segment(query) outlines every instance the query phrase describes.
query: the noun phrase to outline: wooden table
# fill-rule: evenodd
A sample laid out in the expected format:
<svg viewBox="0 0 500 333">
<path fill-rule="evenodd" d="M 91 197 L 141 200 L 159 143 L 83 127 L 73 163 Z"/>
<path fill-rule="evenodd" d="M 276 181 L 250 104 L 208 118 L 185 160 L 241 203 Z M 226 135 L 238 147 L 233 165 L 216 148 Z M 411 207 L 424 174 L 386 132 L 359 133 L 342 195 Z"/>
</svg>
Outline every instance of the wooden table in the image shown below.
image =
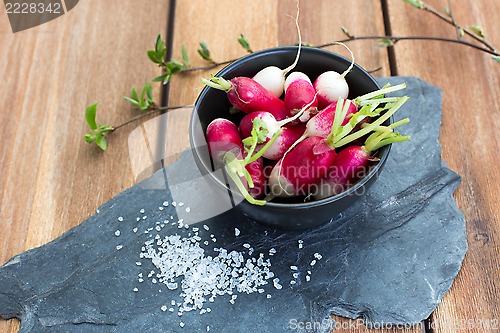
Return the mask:
<svg viewBox="0 0 500 333">
<path fill-rule="evenodd" d="M 103 203 L 152 172 L 148 167 L 156 157 L 139 148 L 137 134 L 156 130 L 136 122 L 108 135 L 108 150 L 104 153 L 84 142 L 83 137 L 88 129 L 84 119 L 85 106 L 95 101 L 99 102 L 98 121 L 108 124 L 117 125 L 137 115 L 138 111 L 130 107 L 121 97 L 128 95 L 132 86 L 139 87 L 160 73 L 160 69 L 147 60 L 145 50 L 152 48 L 157 33 L 164 35 L 170 23 L 173 59 L 181 59 L 181 45 L 185 44 L 194 65 L 204 65 L 196 54 L 197 42 L 206 39 L 216 61 L 240 57 L 246 53 L 235 41 L 242 31 L 255 50 L 297 42 L 293 21 L 285 13 L 295 15 L 295 1 L 237 0 L 178 0 L 174 6 L 168 1 L 152 0 L 142 3 L 130 0 L 86 0 L 58 19 L 32 29 L 13 34 L 3 8 L 0 15 L 0 67 L 2 75 L 0 130 L 2 141 L 0 148 L 0 265 L 14 255 L 52 240 L 90 215 Z M 443 120 L 441 138 L 444 159 L 464 180 L 454 195 L 466 218 L 469 249 L 463 267 L 453 285 L 429 320 L 438 326 L 432 332 L 498 332 L 500 313 L 499 281 L 500 271 L 500 200 L 498 194 L 500 135 L 500 65 L 483 52 L 455 44 L 430 41 L 400 41 L 393 49 L 377 48 L 374 40 L 349 42 L 359 64 L 369 70 L 380 68 L 374 76 L 415 75 L 443 89 Z M 318 44 L 345 38 L 339 27 L 343 25 L 355 36 L 391 34 L 395 36 L 423 35 L 455 38 L 455 30 L 431 14 L 418 10 L 400 0 L 303 0 L 300 6 L 300 25 L 304 42 Z M 478 24 L 484 28 L 491 43 L 500 48 L 500 2 L 496 0 L 452 1 L 455 20 L 463 25 Z M 192 72 L 172 79 L 169 95 L 169 105 L 188 105 L 193 103 L 201 87 L 199 79 L 210 72 Z M 190 110 L 168 113 L 167 145 L 171 156 L 189 146 L 187 130 Z M 18 332 L 19 322 L 0 320 L 0 332 Z M 429 4 L 441 11 L 446 5 L 446 0 L 428 0 Z M 481 329 L 479 324 L 495 320 L 497 329 Z M 345 54 L 339 46 L 327 48 Z M 159 96 L 160 88 L 155 85 L 155 95 Z M 154 140 L 140 144 L 154 145 Z M 365 331 L 360 327 L 352 332 Z"/>
</svg>

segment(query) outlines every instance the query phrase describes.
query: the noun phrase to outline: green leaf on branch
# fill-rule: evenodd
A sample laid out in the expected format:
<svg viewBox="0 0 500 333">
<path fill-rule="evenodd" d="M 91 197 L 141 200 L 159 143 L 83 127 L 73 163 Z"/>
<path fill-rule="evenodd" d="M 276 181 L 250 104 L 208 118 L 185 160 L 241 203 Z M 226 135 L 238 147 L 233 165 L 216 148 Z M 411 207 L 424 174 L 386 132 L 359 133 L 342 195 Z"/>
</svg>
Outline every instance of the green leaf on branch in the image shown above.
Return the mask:
<svg viewBox="0 0 500 333">
<path fill-rule="evenodd" d="M 205 60 L 207 61 L 214 62 L 211 56 L 211 54 L 205 41 L 202 41 L 198 44 L 200 45 L 200 49 L 197 50 L 199 55 Z"/>
<path fill-rule="evenodd" d="M 355 37 L 351 34 L 349 32 L 344 26 L 341 26 L 341 29 L 345 36 L 349 38 L 353 38 Z"/>
<path fill-rule="evenodd" d="M 163 64 L 164 58 L 166 54 L 166 50 L 165 41 L 162 39 L 160 34 L 158 34 L 158 35 L 155 42 L 155 49 L 153 50 L 149 50 L 147 51 L 147 55 L 152 62 L 157 64 L 160 66 L 164 65 Z"/>
<path fill-rule="evenodd" d="M 181 48 L 183 63 L 184 67 L 186 68 L 190 67 L 190 62 L 189 58 L 185 45 L 183 44 Z"/>
<path fill-rule="evenodd" d="M 381 47 L 390 47 L 394 46 L 394 41 L 392 39 L 388 38 L 383 38 L 378 41 L 378 46 Z"/>
<path fill-rule="evenodd" d="M 133 88 L 131 93 L 131 97 L 124 96 L 124 99 L 129 102 L 132 106 L 136 107 L 144 111 L 149 110 L 150 106 L 154 105 L 154 99 L 152 87 L 149 81 L 142 89 L 140 98 L 135 88 Z"/>
<path fill-rule="evenodd" d="M 424 4 L 423 1 L 419 0 L 402 0 L 405 2 L 417 8 L 422 9 L 424 8 Z"/>
<path fill-rule="evenodd" d="M 114 130 L 113 126 L 99 124 L 96 121 L 97 104 L 95 103 L 90 105 L 86 109 L 85 116 L 91 132 L 84 135 L 85 141 L 89 144 L 95 143 L 103 151 L 107 149 L 107 144 L 105 139 L 105 135 L 109 132 Z"/>
<path fill-rule="evenodd" d="M 475 34 L 479 37 L 484 38 L 486 36 L 484 30 L 481 26 L 475 25 L 471 25 L 470 28 L 474 33 Z"/>
<path fill-rule="evenodd" d="M 96 117 L 97 107 L 97 103 L 96 103 L 89 105 L 86 109 L 86 114 L 85 112 L 86 118 L 86 120 L 88 124 L 90 129 L 95 130 L 97 129 Z"/>
<path fill-rule="evenodd" d="M 500 56 L 498 56 L 494 55 L 493 57 L 492 55 L 492 59 L 498 63 L 500 63 Z"/>
<path fill-rule="evenodd" d="M 242 34 L 240 34 L 240 36 L 237 40 L 239 43 L 247 52 L 252 53 L 253 53 L 253 51 L 246 37 Z"/>
</svg>

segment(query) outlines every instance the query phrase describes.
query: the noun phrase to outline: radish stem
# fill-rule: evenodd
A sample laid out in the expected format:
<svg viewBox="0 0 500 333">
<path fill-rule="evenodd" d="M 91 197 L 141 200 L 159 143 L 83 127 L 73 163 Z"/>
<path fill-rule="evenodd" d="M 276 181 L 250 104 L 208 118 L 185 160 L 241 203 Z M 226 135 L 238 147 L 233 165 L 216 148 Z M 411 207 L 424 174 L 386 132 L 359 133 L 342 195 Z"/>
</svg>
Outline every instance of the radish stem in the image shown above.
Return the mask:
<svg viewBox="0 0 500 333">
<path fill-rule="evenodd" d="M 215 89 L 222 90 L 227 92 L 228 91 L 232 88 L 232 84 L 228 81 L 221 77 L 216 77 L 212 76 L 210 80 L 203 78 L 201 80 L 204 84 Z"/>
<path fill-rule="evenodd" d="M 392 92 L 398 91 L 406 88 L 406 83 L 404 83 L 394 86 L 389 86 L 366 94 L 358 97 L 353 101 L 356 105 L 366 100 L 372 99 L 372 98 Z"/>
<path fill-rule="evenodd" d="M 245 159 L 245 165 L 251 163 L 255 161 L 263 155 L 276 140 L 281 134 L 282 131 L 281 127 L 262 148 L 257 153 L 252 156 L 248 155 Z"/>
<path fill-rule="evenodd" d="M 393 115 L 409 98 L 407 96 L 403 96 L 398 102 L 394 104 L 391 108 L 372 123 L 358 131 L 355 132 L 343 138 L 336 142 L 333 142 L 333 147 L 337 148 L 349 143 L 361 137 L 370 132 L 375 128 L 379 126 Z"/>
<path fill-rule="evenodd" d="M 294 63 L 288 67 L 283 70 L 283 76 L 286 76 L 297 64 L 299 60 L 301 51 L 302 43 L 302 41 L 300 29 L 298 21 L 299 17 L 300 10 L 299 5 L 299 1 L 297 0 L 297 13 L 295 19 L 295 24 L 297 29 L 298 35 L 298 39 L 299 41 L 297 53 Z"/>
</svg>

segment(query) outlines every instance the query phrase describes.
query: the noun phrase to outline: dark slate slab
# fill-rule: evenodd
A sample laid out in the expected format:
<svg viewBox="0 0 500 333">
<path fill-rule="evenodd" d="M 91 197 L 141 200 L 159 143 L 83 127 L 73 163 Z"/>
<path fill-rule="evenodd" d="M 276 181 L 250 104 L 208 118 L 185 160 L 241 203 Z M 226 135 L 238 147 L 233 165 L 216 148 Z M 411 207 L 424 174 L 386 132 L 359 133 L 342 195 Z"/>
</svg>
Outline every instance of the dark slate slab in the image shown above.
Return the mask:
<svg viewBox="0 0 500 333">
<path fill-rule="evenodd" d="M 412 98 L 401 110 L 397 118 L 411 117 L 411 123 L 403 131 L 413 136 L 410 142 L 394 145 L 389 159 L 379 179 L 362 201 L 327 224 L 313 230 L 292 232 L 272 229 L 250 221 L 232 209 L 229 199 L 214 200 L 214 195 L 196 169 L 190 152 L 184 153 L 177 162 L 158 172 L 150 178 L 123 192 L 98 209 L 97 213 L 52 242 L 14 257 L 0 268 L 0 316 L 6 319 L 15 317 L 21 320 L 21 332 L 121 332 L 206 332 L 208 325 L 211 332 L 329 332 L 335 323 L 329 319 L 329 313 L 352 318 L 363 318 L 368 324 L 417 323 L 430 315 L 451 285 L 460 267 L 467 248 L 464 219 L 451 195 L 460 182 L 460 177 L 449 169 L 441 159 L 441 149 L 438 139 L 441 117 L 441 95 L 439 89 L 413 77 L 397 77 L 380 80 L 396 84 L 404 81 L 409 83 L 405 93 Z M 214 246 L 244 251 L 243 243 L 250 243 L 255 250 L 253 257 L 261 252 L 271 259 L 271 269 L 285 286 L 277 291 L 270 282 L 262 294 L 239 295 L 234 305 L 229 303 L 229 296 L 218 297 L 210 306 L 212 312 L 204 314 L 189 312 L 180 317 L 175 313 L 160 310 L 163 305 L 169 306 L 172 299 L 180 301 L 180 290 L 172 291 L 146 277 L 155 268 L 149 260 L 138 257 L 145 242 L 157 234 L 164 236 L 177 233 L 184 236 L 192 231 L 169 224 L 159 231 L 144 232 L 172 216 L 174 222 L 181 218 L 192 227 L 198 227 L 202 238 L 211 242 L 206 248 L 208 254 Z M 290 265 L 296 265 L 300 274 L 295 285 L 289 283 L 293 278 Z M 310 265 L 316 252 L 323 256 L 314 266 Z M 172 207 L 172 200 L 186 203 L 182 206 Z M 278 253 L 271 257 L 267 253 L 274 247 Z M 140 273 L 144 276 L 144 283 L 137 280 Z M 298 247 L 298 240 L 303 240 L 303 249 Z M 235 237 L 235 226 L 242 232 Z M 170 202 L 169 207 L 163 207 L 164 200 Z M 311 270 L 309 283 L 304 279 Z M 211 234 L 217 239 L 215 244 L 211 239 Z M 206 224 L 211 230 L 202 229 Z"/>
</svg>

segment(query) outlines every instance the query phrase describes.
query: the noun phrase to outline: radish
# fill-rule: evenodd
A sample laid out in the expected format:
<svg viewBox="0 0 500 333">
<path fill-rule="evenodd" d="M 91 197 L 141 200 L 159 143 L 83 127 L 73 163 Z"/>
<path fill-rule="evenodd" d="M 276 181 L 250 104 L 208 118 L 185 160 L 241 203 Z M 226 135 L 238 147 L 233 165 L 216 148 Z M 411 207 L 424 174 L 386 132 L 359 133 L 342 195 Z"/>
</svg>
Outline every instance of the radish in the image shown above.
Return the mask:
<svg viewBox="0 0 500 333">
<path fill-rule="evenodd" d="M 370 172 L 370 165 L 372 161 L 378 161 L 378 158 L 373 157 L 371 153 L 384 146 L 392 143 L 410 140 L 409 136 L 403 136 L 399 133 L 391 132 L 396 127 L 408 123 L 410 119 L 406 118 L 387 127 L 381 126 L 366 140 L 364 146 L 350 146 L 340 151 L 336 157 L 332 167 L 328 173 L 327 177 L 320 182 L 319 191 L 314 197 L 320 199 L 341 193 L 346 190 Z"/>
<path fill-rule="evenodd" d="M 270 113 L 263 111 L 259 112 L 254 112 L 247 115 L 241 120 L 239 127 L 241 137 L 246 138 L 251 136 L 251 132 L 255 125 L 255 121 L 260 122 L 256 125 L 262 129 L 267 128 L 267 133 L 262 132 L 261 136 L 258 140 L 257 150 L 262 149 L 264 143 L 268 142 L 277 131 L 281 128 L 281 134 L 271 146 L 264 152 L 262 156 L 268 159 L 275 160 L 279 160 L 290 147 L 302 136 L 306 129 L 305 124 L 291 125 L 283 125 L 288 122 L 288 119 L 278 122 Z M 251 146 L 251 138 L 249 143 L 246 143 L 246 139 L 242 142 Z"/>
<path fill-rule="evenodd" d="M 297 1 L 297 13 L 295 18 L 295 24 L 297 29 L 298 35 L 298 41 L 299 39 L 297 54 L 294 62 L 288 67 L 283 70 L 276 66 L 269 66 L 264 68 L 257 73 L 253 78 L 256 81 L 269 91 L 276 97 L 280 97 L 284 93 L 285 79 L 286 75 L 296 66 L 300 57 L 301 49 L 302 45 L 302 41 L 300 29 L 298 22 L 300 10 L 299 9 L 299 1 Z"/>
<path fill-rule="evenodd" d="M 288 112 L 288 116 L 293 116 L 302 109 L 305 105 L 309 104 L 310 106 L 299 119 L 302 122 L 307 122 L 311 117 L 313 115 L 317 113 L 317 108 L 318 104 L 315 89 L 312 84 L 311 81 L 307 75 L 301 72 L 292 72 L 287 78 L 285 82 L 285 95 L 284 99 L 285 107 Z"/>
<path fill-rule="evenodd" d="M 263 153 L 262 157 L 272 160 L 277 160 L 281 159 L 291 146 L 302 136 L 306 129 L 305 124 L 299 124 L 295 125 L 291 125 L 283 126 L 281 135 L 277 138 L 273 145 L 272 145 Z"/>
<path fill-rule="evenodd" d="M 349 133 L 345 130 L 353 131 L 354 129 L 359 128 L 358 124 L 366 122 L 366 118 L 378 116 L 379 113 L 387 109 L 392 105 L 387 102 L 397 102 L 401 97 L 394 97 L 382 98 L 384 94 L 404 89 L 407 85 L 403 83 L 399 85 L 393 86 L 388 85 L 378 90 L 358 97 L 352 101 L 346 100 L 347 105 L 344 105 L 337 100 L 330 104 L 309 120 L 306 126 L 306 130 L 301 138 L 299 138 L 292 148 L 301 141 L 308 137 L 314 136 L 318 136 L 326 138 L 329 136 L 333 136 L 332 131 L 336 114 L 339 113 L 339 121 L 338 125 L 345 126 L 344 136 Z M 382 102 L 387 103 L 385 107 L 378 108 Z M 335 129 L 338 130 L 339 126 Z"/>
<path fill-rule="evenodd" d="M 249 188 L 254 195 L 260 194 L 264 187 L 261 175 L 263 175 L 263 161 L 257 162 L 263 154 L 274 142 L 281 133 L 281 129 L 272 137 L 260 151 L 254 154 L 255 148 L 257 144 L 258 128 L 251 132 L 256 141 L 250 148 L 243 151 L 243 147 L 239 132 L 235 124 L 228 120 L 223 118 L 216 118 L 207 126 L 206 136 L 209 150 L 215 165 L 223 165 L 226 172 L 230 177 L 240 192 L 248 202 L 258 205 L 263 205 L 267 202 L 263 200 L 257 200 L 249 193 L 247 188 Z M 256 181 L 258 188 L 253 191 L 254 183 L 252 175 Z M 259 175 L 258 168 L 262 170 Z M 245 184 L 242 180 L 246 180 Z"/>
<path fill-rule="evenodd" d="M 326 176 L 331 165 L 332 165 L 336 155 L 335 150 L 329 149 L 320 153 L 316 153 L 314 148 L 318 145 L 321 145 L 324 139 L 319 137 L 310 137 L 300 143 L 277 163 L 273 169 L 269 178 L 271 196 L 282 197 L 290 197 L 300 195 L 306 195 L 311 192 L 311 187 L 318 183 L 322 178 Z"/>
<path fill-rule="evenodd" d="M 224 155 L 228 152 L 232 152 L 234 156 L 241 157 L 243 150 L 240 134 L 235 124 L 229 120 L 224 118 L 216 118 L 208 126 L 206 132 L 206 137 L 210 153 L 215 165 L 223 165 L 224 161 Z"/>
<path fill-rule="evenodd" d="M 251 178 L 253 183 L 253 187 L 249 189 L 249 192 L 252 197 L 258 199 L 263 197 L 265 192 L 266 181 L 266 177 L 264 173 L 264 161 L 262 157 L 246 165 L 245 168 L 248 172 Z"/>
<path fill-rule="evenodd" d="M 346 45 L 340 42 L 336 42 L 337 45 L 341 45 L 347 49 L 351 56 L 351 65 L 341 74 L 335 71 L 328 71 L 323 73 L 316 78 L 313 85 L 318 95 L 318 105 L 319 109 L 322 109 L 340 98 L 345 99 L 349 96 L 349 87 L 345 78 L 346 75 L 352 70 L 355 61 L 353 53 Z"/>
<path fill-rule="evenodd" d="M 221 77 L 211 77 L 210 81 L 204 78 L 201 81 L 208 86 L 217 89 L 225 91 L 231 104 L 238 109 L 246 113 L 249 113 L 257 111 L 269 111 L 278 120 L 282 120 L 286 118 L 287 114 L 283 101 L 277 97 L 276 97 L 256 81 L 247 77 L 237 77 L 228 81 Z"/>
<path fill-rule="evenodd" d="M 274 168 L 269 179 L 269 183 L 271 187 L 271 195 L 268 199 L 273 196 L 282 197 L 288 197 L 304 194 L 316 193 L 313 188 L 322 178 L 321 174 L 328 172 L 329 167 L 332 165 L 336 155 L 335 149 L 353 141 L 375 130 L 379 130 L 384 129 L 384 135 L 388 136 L 386 129 L 381 125 L 395 113 L 409 98 L 405 96 L 403 97 L 398 97 L 398 101 L 391 106 L 388 111 L 375 120 L 374 122 L 362 127 L 359 131 L 349 134 L 357 122 L 356 117 L 362 110 L 354 114 L 350 121 L 343 127 L 341 123 L 345 116 L 349 107 L 349 103 L 344 103 L 342 99 L 338 101 L 337 108 L 332 128 L 329 135 L 326 139 L 318 136 L 311 136 L 300 142 L 285 153 L 283 157 Z M 382 142 L 385 137 L 373 138 L 370 136 L 367 140 L 371 139 L 379 143 L 374 144 L 375 149 L 379 148 L 378 144 Z"/>
</svg>

